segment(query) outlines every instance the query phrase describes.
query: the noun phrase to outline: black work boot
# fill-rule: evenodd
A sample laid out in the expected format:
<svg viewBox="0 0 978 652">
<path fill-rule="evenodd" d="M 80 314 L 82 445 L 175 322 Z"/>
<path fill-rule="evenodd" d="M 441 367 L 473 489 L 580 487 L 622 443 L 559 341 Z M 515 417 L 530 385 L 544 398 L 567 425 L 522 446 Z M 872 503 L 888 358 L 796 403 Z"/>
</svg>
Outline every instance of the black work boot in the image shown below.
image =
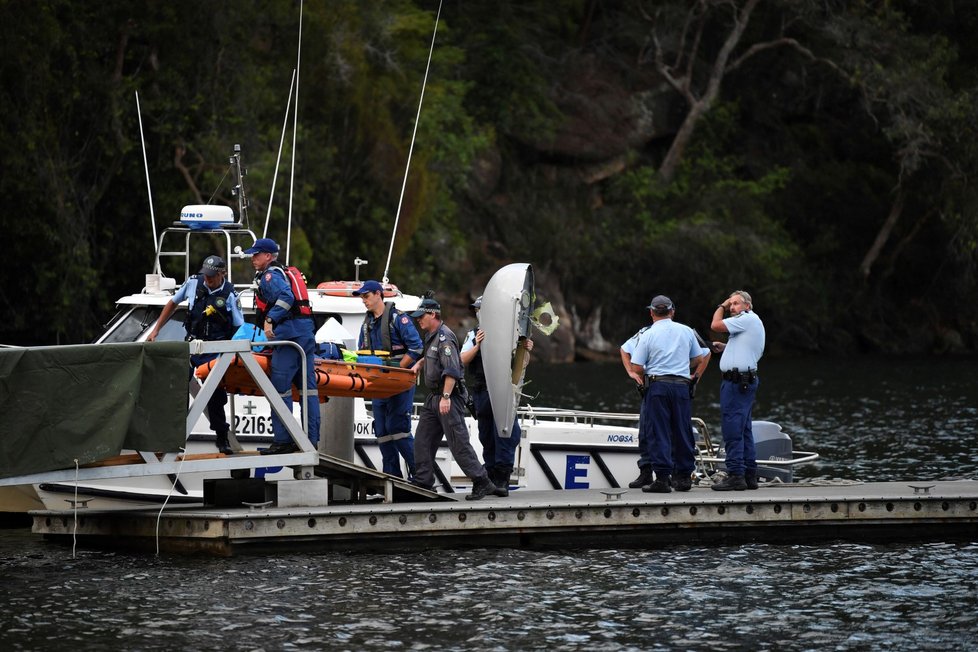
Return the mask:
<svg viewBox="0 0 978 652">
<path fill-rule="evenodd" d="M 640 467 L 640 475 L 627 486 L 630 488 L 636 488 L 643 487 L 652 483 L 653 481 L 653 472 L 651 467 L 645 466 Z"/>
<path fill-rule="evenodd" d="M 672 479 L 672 485 L 677 492 L 683 492 L 690 491 L 692 487 L 692 479 L 690 474 L 683 474 L 673 474 Z"/>
<path fill-rule="evenodd" d="M 712 485 L 711 489 L 717 491 L 742 491 L 748 488 L 743 475 L 738 475 L 730 474 L 723 481 Z"/>
<path fill-rule="evenodd" d="M 655 473 L 656 479 L 649 484 L 642 487 L 642 491 L 646 493 L 670 493 L 672 490 L 670 476 L 664 473 Z"/>
<path fill-rule="evenodd" d="M 745 470 L 744 478 L 747 490 L 757 490 L 759 487 L 758 481 L 757 474 L 756 470 Z"/>
<path fill-rule="evenodd" d="M 228 431 L 216 433 L 216 440 L 215 442 L 217 450 L 221 453 L 226 455 L 230 455 L 234 452 L 231 448 L 229 442 Z"/>
<path fill-rule="evenodd" d="M 471 493 L 466 496 L 466 500 L 480 500 L 485 497 L 492 495 L 501 496 L 500 490 L 496 486 L 487 476 L 483 476 L 474 481 Z"/>
<path fill-rule="evenodd" d="M 509 481 L 511 473 L 504 469 L 497 468 L 489 475 L 490 479 L 495 485 L 497 489 L 496 495 L 500 497 L 508 497 L 509 493 Z"/>
</svg>

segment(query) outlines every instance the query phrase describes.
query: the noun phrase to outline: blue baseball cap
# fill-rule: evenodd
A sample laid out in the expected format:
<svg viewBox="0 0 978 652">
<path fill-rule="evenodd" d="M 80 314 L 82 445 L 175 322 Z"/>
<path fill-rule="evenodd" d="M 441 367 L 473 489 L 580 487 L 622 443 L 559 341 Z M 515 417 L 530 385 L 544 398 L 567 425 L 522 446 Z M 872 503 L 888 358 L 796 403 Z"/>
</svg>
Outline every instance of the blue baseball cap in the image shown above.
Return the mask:
<svg viewBox="0 0 978 652">
<path fill-rule="evenodd" d="M 244 253 L 251 255 L 258 253 L 271 253 L 275 254 L 279 252 L 279 246 L 275 241 L 269 238 L 258 238 L 252 246 L 244 251 Z"/>
<path fill-rule="evenodd" d="M 367 293 L 380 291 L 383 292 L 383 286 L 378 281 L 372 280 L 366 280 L 360 288 L 352 292 L 352 296 L 359 296 Z"/>
</svg>

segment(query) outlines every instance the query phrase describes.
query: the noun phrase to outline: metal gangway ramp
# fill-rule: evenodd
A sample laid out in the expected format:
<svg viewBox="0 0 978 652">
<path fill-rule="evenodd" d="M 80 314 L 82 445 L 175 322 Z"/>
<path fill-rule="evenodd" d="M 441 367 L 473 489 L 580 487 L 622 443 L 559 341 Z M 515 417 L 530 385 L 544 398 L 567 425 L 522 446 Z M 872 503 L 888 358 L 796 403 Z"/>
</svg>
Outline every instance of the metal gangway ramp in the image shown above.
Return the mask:
<svg viewBox="0 0 978 652">
<path fill-rule="evenodd" d="M 350 500 L 355 503 L 367 502 L 371 496 L 383 496 L 384 503 L 408 502 L 453 501 L 450 496 L 420 487 L 404 480 L 377 470 L 357 465 L 352 462 L 320 452 L 318 464 L 314 468 L 314 472 L 317 477 L 326 478 L 329 482 L 329 503 L 336 502 L 334 488 L 345 487 L 350 490 Z"/>
</svg>

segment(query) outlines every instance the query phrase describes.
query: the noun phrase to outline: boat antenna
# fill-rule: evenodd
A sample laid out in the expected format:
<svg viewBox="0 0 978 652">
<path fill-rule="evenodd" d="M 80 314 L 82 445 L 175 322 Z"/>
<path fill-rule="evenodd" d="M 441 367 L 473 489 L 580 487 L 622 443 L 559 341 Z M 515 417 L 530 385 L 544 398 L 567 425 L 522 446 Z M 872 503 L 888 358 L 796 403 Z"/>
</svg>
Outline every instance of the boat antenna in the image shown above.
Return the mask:
<svg viewBox="0 0 978 652">
<path fill-rule="evenodd" d="M 230 159 L 230 163 L 236 173 L 237 185 L 232 189 L 232 193 L 237 199 L 239 214 L 239 220 L 244 224 L 246 228 L 250 228 L 247 211 L 250 203 L 245 194 L 244 181 L 244 177 L 247 173 L 247 169 L 242 165 L 240 144 L 235 144 L 233 150 L 234 152 Z"/>
<path fill-rule="evenodd" d="M 280 140 L 280 144 L 270 193 L 266 218 L 263 230 L 262 237 L 267 237 L 268 229 L 279 167 L 287 126 L 293 90 L 295 85 L 296 77 L 296 71 L 294 68 L 292 77 L 283 126 Z"/>
<path fill-rule="evenodd" d="M 291 231 L 294 181 L 295 171 L 295 162 L 297 127 L 299 86 L 299 75 L 301 59 L 301 41 L 302 27 L 303 1 L 300 0 L 300 9 L 298 43 L 297 52 L 297 64 L 295 70 L 295 96 L 293 128 L 293 135 L 290 183 L 290 191 L 286 243 L 286 249 L 285 264 L 289 265 L 289 260 L 291 241 Z"/>
<path fill-rule="evenodd" d="M 392 253 L 404 197 L 407 179 L 418 127 L 427 79 L 429 71 L 442 5 L 442 0 L 440 0 L 437 12 L 421 93 L 409 151 L 401 190 L 385 268 L 382 280 L 385 284 L 389 282 L 388 276 L 391 262 Z"/>
<path fill-rule="evenodd" d="M 142 149 L 142 153 L 146 178 L 149 206 L 154 244 L 154 250 L 158 250 L 159 246 L 157 238 L 155 223 L 155 218 L 150 181 L 143 128 L 141 117 L 141 112 L 139 100 L 138 91 L 135 91 L 135 99 L 136 103 Z"/>
</svg>

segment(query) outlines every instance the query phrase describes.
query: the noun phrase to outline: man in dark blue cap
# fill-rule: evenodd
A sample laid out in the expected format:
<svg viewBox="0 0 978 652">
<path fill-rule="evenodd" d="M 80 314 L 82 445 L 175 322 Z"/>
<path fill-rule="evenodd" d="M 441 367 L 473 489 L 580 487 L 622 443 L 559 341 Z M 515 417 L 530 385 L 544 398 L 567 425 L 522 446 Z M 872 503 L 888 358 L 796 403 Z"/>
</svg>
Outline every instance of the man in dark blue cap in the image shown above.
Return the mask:
<svg viewBox="0 0 978 652">
<path fill-rule="evenodd" d="M 491 481 L 485 469 L 480 463 L 469 441 L 469 434 L 464 422 L 466 398 L 461 383 L 463 372 L 456 335 L 442 323 L 440 304 L 432 298 L 423 298 L 417 310 L 410 314 L 426 334 L 424 356 L 413 368 L 418 371 L 423 367 L 425 384 L 431 392 L 422 406 L 416 431 L 416 452 L 417 472 L 414 484 L 432 489 L 435 481 L 434 473 L 435 455 L 443 438 L 447 438 L 451 453 L 462 470 L 474 483 L 467 500 L 478 500 L 490 495 L 504 496 L 503 492 Z"/>
<path fill-rule="evenodd" d="M 634 373 L 642 375 L 647 382 L 641 413 L 641 428 L 645 430 L 650 459 L 655 477 L 654 481 L 642 487 L 643 492 L 668 493 L 674 488 L 678 491 L 689 491 L 692 486 L 691 476 L 695 468 L 695 443 L 691 423 L 690 384 L 699 378 L 709 361 L 711 351 L 700 343 L 693 329 L 672 320 L 676 307 L 668 297 L 659 294 L 649 303 L 653 324 L 640 336 L 630 356 Z"/>
<path fill-rule="evenodd" d="M 188 339 L 198 339 L 207 341 L 228 340 L 244 321 L 233 285 L 226 280 L 226 263 L 220 256 L 212 255 L 205 258 L 199 273 L 186 281 L 163 308 L 157 322 L 147 336 L 146 341 L 151 342 L 156 340 L 162 327 L 168 322 L 181 302 L 186 301 L 188 305 L 186 318 L 184 323 Z M 232 454 L 229 439 L 230 426 L 227 421 L 224 407 L 227 402 L 227 392 L 218 387 L 208 401 L 207 412 L 210 428 L 215 432 L 217 449 L 223 454 Z M 198 366 L 216 358 L 217 354 L 191 355 L 191 371 Z"/>
<path fill-rule="evenodd" d="M 381 283 L 375 280 L 368 280 L 352 294 L 361 298 L 367 311 L 360 332 L 358 345 L 360 350 L 368 350 L 375 355 L 377 351 L 388 353 L 390 361 L 404 368 L 410 368 L 421 357 L 422 347 L 421 339 L 409 316 L 397 310 L 393 302 L 385 302 Z M 415 386 L 387 399 L 372 399 L 373 427 L 382 455 L 384 473 L 403 478 L 398 454 L 404 458 L 408 471 L 408 480 L 415 476 L 414 438 L 411 434 L 411 419 Z"/>
<path fill-rule="evenodd" d="M 291 346 L 272 347 L 270 380 L 290 412 L 292 411 L 292 386 L 301 389 L 304 384 L 310 390 L 307 402 L 304 408 L 308 421 L 308 437 L 313 446 L 318 446 L 320 426 L 320 405 L 315 376 L 314 355 L 316 348 L 313 319 L 304 281 L 294 268 L 286 268 L 277 260 L 279 247 L 273 239 L 261 238 L 243 253 L 251 255 L 256 274 L 257 287 L 255 295 L 257 325 L 263 329 L 269 341 L 288 340 L 295 342 L 301 347 L 306 359 L 306 378 L 302 379 L 302 355 Z M 284 454 L 300 450 L 274 411 L 271 416 L 274 437 L 272 446 L 265 450 L 263 454 Z"/>
</svg>

